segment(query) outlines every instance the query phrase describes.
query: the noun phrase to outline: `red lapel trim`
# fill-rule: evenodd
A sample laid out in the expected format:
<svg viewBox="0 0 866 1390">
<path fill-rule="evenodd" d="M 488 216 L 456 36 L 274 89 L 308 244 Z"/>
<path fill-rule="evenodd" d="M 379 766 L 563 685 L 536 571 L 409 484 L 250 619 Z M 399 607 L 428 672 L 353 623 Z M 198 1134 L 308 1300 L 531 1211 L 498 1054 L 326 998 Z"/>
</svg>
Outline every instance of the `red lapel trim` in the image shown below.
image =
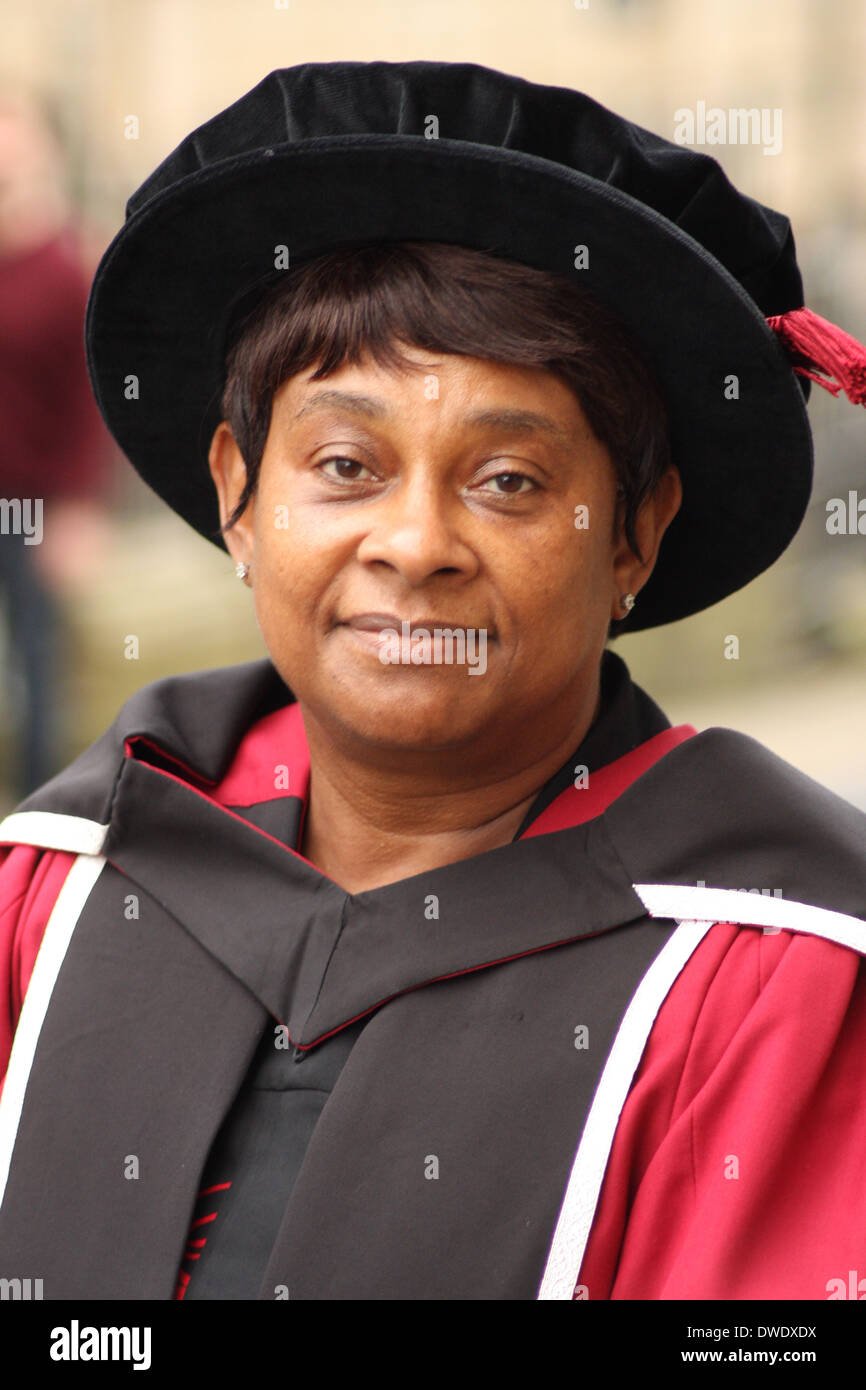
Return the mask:
<svg viewBox="0 0 866 1390">
<path fill-rule="evenodd" d="M 664 730 L 613 762 L 588 775 L 588 785 L 582 788 L 573 786 L 566 789 L 535 819 L 520 838 L 524 839 L 576 826 L 601 815 L 614 800 L 633 782 L 675 747 L 698 733 L 692 725 L 683 724 Z"/>
</svg>

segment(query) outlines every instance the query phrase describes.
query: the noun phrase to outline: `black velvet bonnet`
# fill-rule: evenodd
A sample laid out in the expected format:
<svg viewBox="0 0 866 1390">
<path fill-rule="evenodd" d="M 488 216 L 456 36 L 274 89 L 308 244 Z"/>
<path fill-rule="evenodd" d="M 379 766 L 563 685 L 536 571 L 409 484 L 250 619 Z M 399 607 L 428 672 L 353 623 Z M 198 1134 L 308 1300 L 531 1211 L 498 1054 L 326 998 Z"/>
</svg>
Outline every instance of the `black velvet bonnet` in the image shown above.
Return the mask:
<svg viewBox="0 0 866 1390">
<path fill-rule="evenodd" d="M 794 371 L 790 354 L 767 318 L 802 308 L 803 292 L 789 219 L 737 191 L 713 157 L 645 131 L 577 91 L 537 84 L 472 63 L 311 62 L 273 72 L 239 100 L 189 134 L 128 199 L 125 223 L 104 254 L 93 282 L 85 323 L 88 366 L 97 403 L 117 443 L 147 483 L 201 534 L 221 545 L 216 495 L 206 457 L 218 421 L 229 322 L 274 276 L 274 246 L 288 245 L 293 266 L 327 250 L 379 241 L 430 240 L 481 248 L 583 285 L 617 309 L 649 359 L 666 399 L 671 425 L 671 453 L 683 479 L 683 505 L 663 540 L 657 565 L 626 625 L 629 630 L 655 626 L 700 611 L 746 584 L 773 563 L 795 535 L 809 502 L 813 445 L 804 402 L 810 380 Z M 585 268 L 575 268 L 575 246 L 588 248 Z M 736 376 L 736 398 L 725 386 Z"/>
</svg>

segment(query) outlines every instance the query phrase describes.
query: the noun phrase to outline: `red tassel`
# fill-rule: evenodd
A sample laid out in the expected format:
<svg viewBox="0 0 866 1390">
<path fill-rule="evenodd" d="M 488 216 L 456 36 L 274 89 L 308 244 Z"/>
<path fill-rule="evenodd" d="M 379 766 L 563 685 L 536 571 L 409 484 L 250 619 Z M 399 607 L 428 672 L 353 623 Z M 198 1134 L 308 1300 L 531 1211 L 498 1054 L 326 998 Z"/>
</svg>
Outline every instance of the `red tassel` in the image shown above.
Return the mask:
<svg viewBox="0 0 866 1390">
<path fill-rule="evenodd" d="M 793 365 L 793 371 L 810 378 L 837 397 L 841 389 L 852 403 L 866 406 L 866 347 L 837 326 L 803 306 L 780 315 L 770 316 L 766 320 L 787 348 L 804 359 L 804 364 Z"/>
</svg>

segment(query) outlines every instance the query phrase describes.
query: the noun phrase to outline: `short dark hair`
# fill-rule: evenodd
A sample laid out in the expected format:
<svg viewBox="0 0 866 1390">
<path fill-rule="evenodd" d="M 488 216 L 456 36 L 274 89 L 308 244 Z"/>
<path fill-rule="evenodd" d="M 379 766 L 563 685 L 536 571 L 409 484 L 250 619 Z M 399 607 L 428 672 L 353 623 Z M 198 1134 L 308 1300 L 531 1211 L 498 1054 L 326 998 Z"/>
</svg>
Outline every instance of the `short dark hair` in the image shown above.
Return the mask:
<svg viewBox="0 0 866 1390">
<path fill-rule="evenodd" d="M 485 251 L 439 242 L 404 241 L 338 249 L 303 262 L 261 292 L 253 307 L 229 327 L 221 408 L 244 459 L 247 473 L 245 488 L 222 533 L 236 523 L 254 493 L 269 428 L 274 394 L 289 377 L 320 363 L 311 380 L 319 380 L 370 353 L 380 366 L 395 368 L 408 361 L 396 345 L 401 342 L 426 351 L 465 355 L 513 365 L 543 367 L 558 376 L 575 394 L 595 436 L 609 451 L 625 506 L 624 521 L 629 546 L 641 558 L 633 528 L 640 504 L 652 492 L 670 461 L 668 418 L 661 390 L 633 335 L 613 310 L 580 285 Z"/>
</svg>

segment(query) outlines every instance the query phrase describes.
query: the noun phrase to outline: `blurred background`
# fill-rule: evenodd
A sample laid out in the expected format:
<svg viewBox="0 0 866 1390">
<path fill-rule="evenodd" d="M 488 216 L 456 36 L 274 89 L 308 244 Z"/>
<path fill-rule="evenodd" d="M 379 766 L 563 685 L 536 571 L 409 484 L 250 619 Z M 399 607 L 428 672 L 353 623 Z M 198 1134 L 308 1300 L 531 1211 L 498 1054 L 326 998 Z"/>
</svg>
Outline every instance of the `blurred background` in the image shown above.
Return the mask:
<svg viewBox="0 0 866 1390">
<path fill-rule="evenodd" d="M 859 0 L 427 0 L 84 0 L 0 0 L 0 528 L 7 531 L 1 499 L 42 496 L 45 510 L 42 544 L 0 533 L 0 815 L 95 739 L 134 689 L 165 675 L 264 656 L 247 588 L 237 582 L 230 561 L 160 504 L 116 450 L 89 394 L 81 342 L 86 295 L 99 258 L 123 222 L 126 199 L 188 132 L 242 95 L 273 69 L 306 61 L 434 59 L 477 62 L 542 83 L 578 88 L 639 124 L 672 139 L 680 107 L 781 109 L 782 150 L 766 155 L 761 144 L 708 146 L 738 188 L 791 216 L 809 306 L 866 342 L 866 6 Z M 621 638 L 613 646 L 674 722 L 729 726 L 750 734 L 866 810 L 866 534 L 828 534 L 827 505 L 831 498 L 866 497 L 866 411 L 815 386 L 809 408 L 817 446 L 814 498 L 797 538 L 777 565 L 744 590 L 705 613 L 658 631 Z M 732 634 L 739 640 L 739 659 L 726 659 Z"/>
</svg>

